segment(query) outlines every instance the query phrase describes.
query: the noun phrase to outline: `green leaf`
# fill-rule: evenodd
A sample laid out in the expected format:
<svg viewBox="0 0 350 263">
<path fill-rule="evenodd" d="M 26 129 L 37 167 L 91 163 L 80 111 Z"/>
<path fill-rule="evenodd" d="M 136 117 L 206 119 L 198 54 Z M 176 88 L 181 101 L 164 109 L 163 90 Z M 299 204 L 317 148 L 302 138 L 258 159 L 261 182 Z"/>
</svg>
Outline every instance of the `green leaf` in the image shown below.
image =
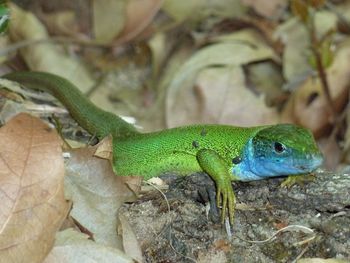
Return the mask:
<svg viewBox="0 0 350 263">
<path fill-rule="evenodd" d="M 334 59 L 334 50 L 332 47 L 332 42 L 330 38 L 327 38 L 319 45 L 318 50 L 321 56 L 321 61 L 324 68 L 326 68 L 330 67 Z M 312 68 L 317 69 L 317 67 L 316 60 L 314 55 L 313 55 L 309 58 L 309 62 L 312 67 Z"/>
<path fill-rule="evenodd" d="M 6 30 L 8 26 L 9 22 L 10 14 L 9 15 L 9 10 L 5 3 L 0 3 L 0 34 L 4 33 Z"/>
</svg>

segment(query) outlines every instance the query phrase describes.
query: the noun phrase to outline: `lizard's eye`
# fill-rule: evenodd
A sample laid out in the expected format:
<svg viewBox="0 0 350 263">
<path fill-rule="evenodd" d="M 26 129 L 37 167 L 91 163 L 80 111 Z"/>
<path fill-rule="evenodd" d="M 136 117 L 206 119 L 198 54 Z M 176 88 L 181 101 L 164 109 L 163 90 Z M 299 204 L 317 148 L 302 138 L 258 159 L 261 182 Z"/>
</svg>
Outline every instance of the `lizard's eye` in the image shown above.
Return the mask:
<svg viewBox="0 0 350 263">
<path fill-rule="evenodd" d="M 274 144 L 274 149 L 276 153 L 283 153 L 286 149 L 286 148 L 282 143 L 276 142 Z"/>
</svg>

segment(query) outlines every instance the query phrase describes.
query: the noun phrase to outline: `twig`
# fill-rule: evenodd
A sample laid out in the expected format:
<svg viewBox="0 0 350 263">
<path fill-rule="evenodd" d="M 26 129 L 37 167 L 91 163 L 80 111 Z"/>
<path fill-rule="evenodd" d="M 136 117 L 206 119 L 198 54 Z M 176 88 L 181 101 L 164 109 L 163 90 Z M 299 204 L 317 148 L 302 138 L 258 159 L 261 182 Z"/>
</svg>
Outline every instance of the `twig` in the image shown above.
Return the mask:
<svg viewBox="0 0 350 263">
<path fill-rule="evenodd" d="M 314 17 L 311 18 L 309 24 L 306 28 L 308 29 L 310 37 L 311 43 L 311 49 L 314 55 L 316 62 L 316 64 L 318 75 L 320 79 L 325 96 L 327 102 L 331 112 L 331 120 L 334 124 L 336 121 L 336 110 L 331 97 L 329 85 L 327 78 L 327 76 L 321 55 L 318 48 L 319 44 L 319 42 L 317 38 L 315 26 L 314 21 Z"/>
</svg>

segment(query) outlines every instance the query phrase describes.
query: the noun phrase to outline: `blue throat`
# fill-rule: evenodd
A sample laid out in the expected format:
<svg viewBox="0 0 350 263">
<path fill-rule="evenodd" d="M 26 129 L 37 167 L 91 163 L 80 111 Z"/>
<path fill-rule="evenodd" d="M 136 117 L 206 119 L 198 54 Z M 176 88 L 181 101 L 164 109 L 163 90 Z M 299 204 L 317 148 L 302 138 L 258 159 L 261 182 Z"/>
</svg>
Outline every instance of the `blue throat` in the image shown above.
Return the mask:
<svg viewBox="0 0 350 263">
<path fill-rule="evenodd" d="M 253 160 L 253 156 L 254 156 L 252 144 L 252 139 L 250 139 L 244 148 L 243 151 L 241 158 L 242 161 L 238 164 L 233 166 L 232 171 L 233 177 L 241 181 L 247 181 L 260 180 L 265 179 L 264 177 L 257 174 L 253 172 L 256 165 Z"/>
</svg>

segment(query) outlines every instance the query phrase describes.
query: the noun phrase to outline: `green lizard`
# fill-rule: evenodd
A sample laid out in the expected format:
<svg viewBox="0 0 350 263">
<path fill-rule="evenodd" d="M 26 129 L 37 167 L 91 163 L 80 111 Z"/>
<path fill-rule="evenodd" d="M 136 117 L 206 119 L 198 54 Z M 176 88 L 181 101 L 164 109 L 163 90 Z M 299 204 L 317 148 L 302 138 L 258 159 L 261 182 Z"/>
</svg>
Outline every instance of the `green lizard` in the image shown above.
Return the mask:
<svg viewBox="0 0 350 263">
<path fill-rule="evenodd" d="M 232 224 L 234 218 L 235 196 L 230 182 L 236 180 L 245 181 L 258 180 L 272 177 L 310 173 L 322 164 L 323 158 L 310 131 L 306 129 L 290 124 L 282 124 L 252 127 L 247 128 L 221 125 L 199 125 L 187 126 L 148 133 L 139 133 L 134 126 L 124 121 L 119 117 L 95 106 L 69 81 L 56 75 L 40 72 L 13 72 L 2 77 L 15 81 L 29 88 L 49 92 L 59 100 L 67 108 L 74 119 L 90 133 L 101 139 L 111 133 L 113 138 L 113 157 L 112 164 L 115 174 L 121 176 L 135 175 L 142 176 L 146 179 L 160 175 L 166 172 L 173 172 L 183 175 L 187 175 L 194 172 L 203 171 L 210 175 L 216 184 L 217 192 L 216 198 L 218 206 L 222 207 L 221 218 L 223 222 L 228 209 L 229 219 Z"/>
</svg>

